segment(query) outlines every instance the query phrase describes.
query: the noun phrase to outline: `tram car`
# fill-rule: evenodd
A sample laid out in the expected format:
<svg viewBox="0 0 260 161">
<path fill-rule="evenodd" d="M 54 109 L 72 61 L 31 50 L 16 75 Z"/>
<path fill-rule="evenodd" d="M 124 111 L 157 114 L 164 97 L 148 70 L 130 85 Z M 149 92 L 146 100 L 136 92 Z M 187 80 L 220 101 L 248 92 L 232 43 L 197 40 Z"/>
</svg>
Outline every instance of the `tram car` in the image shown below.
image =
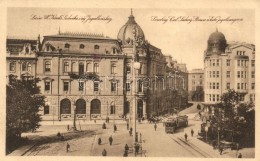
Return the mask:
<svg viewBox="0 0 260 161">
<path fill-rule="evenodd" d="M 168 133 L 174 133 L 177 128 L 183 127 L 187 127 L 188 125 L 188 116 L 186 115 L 181 115 L 183 116 L 178 115 L 176 116 L 172 116 L 163 121 L 164 126 L 165 128 L 165 132 Z"/>
</svg>

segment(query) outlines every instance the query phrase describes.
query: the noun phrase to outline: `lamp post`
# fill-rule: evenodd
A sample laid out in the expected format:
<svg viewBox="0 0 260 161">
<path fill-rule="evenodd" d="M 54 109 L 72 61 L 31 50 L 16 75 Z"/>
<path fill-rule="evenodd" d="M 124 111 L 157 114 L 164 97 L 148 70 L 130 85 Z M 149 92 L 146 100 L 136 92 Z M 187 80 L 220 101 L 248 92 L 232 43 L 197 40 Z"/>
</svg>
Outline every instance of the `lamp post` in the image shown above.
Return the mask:
<svg viewBox="0 0 260 161">
<path fill-rule="evenodd" d="M 76 104 L 75 99 L 73 102 L 74 112 L 73 125 L 72 129 L 73 131 L 77 131 L 76 124 L 76 106 L 75 108 Z"/>
</svg>

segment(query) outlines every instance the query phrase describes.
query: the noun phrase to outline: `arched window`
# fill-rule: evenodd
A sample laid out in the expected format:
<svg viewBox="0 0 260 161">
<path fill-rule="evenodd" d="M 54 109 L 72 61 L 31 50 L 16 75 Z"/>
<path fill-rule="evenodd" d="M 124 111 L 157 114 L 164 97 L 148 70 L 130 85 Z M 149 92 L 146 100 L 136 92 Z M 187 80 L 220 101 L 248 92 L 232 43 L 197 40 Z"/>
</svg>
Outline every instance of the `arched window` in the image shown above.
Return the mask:
<svg viewBox="0 0 260 161">
<path fill-rule="evenodd" d="M 28 63 L 27 67 L 27 71 L 30 72 L 32 71 L 32 68 L 31 63 Z"/>
<path fill-rule="evenodd" d="M 68 72 L 69 70 L 69 63 L 68 62 L 64 62 L 64 72 Z"/>
<path fill-rule="evenodd" d="M 13 62 L 11 62 L 9 68 L 9 70 L 14 72 L 15 70 L 15 65 L 17 65 Z"/>
<path fill-rule="evenodd" d="M 115 62 L 114 64 L 113 62 L 111 65 L 111 74 L 115 74 L 116 66 Z"/>
<path fill-rule="evenodd" d="M 22 71 L 26 71 L 26 62 L 23 62 L 22 65 Z"/>
<path fill-rule="evenodd" d="M 84 49 L 85 47 L 85 45 L 81 44 L 80 43 L 80 47 L 79 45 L 80 49 Z"/>
<path fill-rule="evenodd" d="M 87 63 L 86 66 L 86 72 L 90 72 L 90 63 Z"/>
<path fill-rule="evenodd" d="M 76 63 L 74 61 L 71 65 L 72 70 L 71 68 L 72 72 L 76 72 L 77 71 L 76 67 Z"/>
<path fill-rule="evenodd" d="M 50 61 L 46 61 L 45 64 L 45 72 L 47 72 L 51 71 L 51 62 Z"/>
<path fill-rule="evenodd" d="M 97 73 L 99 72 L 99 65 L 100 64 L 96 63 L 94 65 L 94 72 Z"/>
<path fill-rule="evenodd" d="M 100 114 L 101 112 L 101 104 L 100 100 L 96 99 L 94 99 L 91 101 L 90 114 Z"/>
<path fill-rule="evenodd" d="M 69 48 L 70 46 L 70 44 L 66 43 L 65 46 L 65 48 Z"/>
<path fill-rule="evenodd" d="M 78 99 L 76 102 L 76 114 L 86 114 L 86 101 L 83 99 Z"/>
<path fill-rule="evenodd" d="M 71 103 L 69 99 L 63 99 L 62 101 L 61 99 L 60 106 L 61 110 L 60 111 L 61 114 L 71 114 Z"/>
<path fill-rule="evenodd" d="M 84 73 L 84 63 L 80 62 L 79 65 L 79 75 L 83 75 Z"/>
<path fill-rule="evenodd" d="M 99 45 L 95 45 L 94 48 L 95 50 L 100 48 Z"/>
</svg>

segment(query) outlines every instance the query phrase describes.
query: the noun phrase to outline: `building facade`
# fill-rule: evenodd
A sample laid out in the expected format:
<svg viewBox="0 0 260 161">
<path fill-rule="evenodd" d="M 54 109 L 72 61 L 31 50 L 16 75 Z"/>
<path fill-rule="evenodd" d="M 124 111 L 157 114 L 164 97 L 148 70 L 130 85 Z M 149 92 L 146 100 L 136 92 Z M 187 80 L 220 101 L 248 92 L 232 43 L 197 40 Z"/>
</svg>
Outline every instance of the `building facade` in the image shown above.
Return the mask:
<svg viewBox="0 0 260 161">
<path fill-rule="evenodd" d="M 241 101 L 250 102 L 248 101 L 255 102 L 255 45 L 251 44 L 237 42 L 233 42 L 227 43 L 227 42 L 223 33 L 216 31 L 209 36 L 207 49 L 204 54 L 204 73 L 205 81 L 204 85 L 205 97 L 205 104 L 214 104 L 220 101 L 221 95 L 226 92 L 230 89 L 234 89 L 236 91 L 241 93 L 244 97 L 241 98 Z"/>
<path fill-rule="evenodd" d="M 189 100 L 192 101 L 196 101 L 203 102 L 204 100 L 204 73 L 203 69 L 192 69 L 188 74 L 188 86 Z"/>
<path fill-rule="evenodd" d="M 133 111 L 132 108 L 136 107 L 138 117 L 148 117 L 162 113 L 168 110 L 169 102 L 168 95 L 166 87 L 171 85 L 179 89 L 183 89 L 187 87 L 187 79 L 175 79 L 175 84 L 166 84 L 167 80 L 172 78 L 167 77 L 167 64 L 166 57 L 159 48 L 149 43 L 145 38 L 144 32 L 136 22 L 134 17 L 131 13 L 126 24 L 122 26 L 118 33 L 117 39 L 106 37 L 101 34 L 93 34 L 62 32 L 59 31 L 57 35 L 50 35 L 44 36 L 41 43 L 40 37 L 28 40 L 24 39 L 7 38 L 7 73 L 16 75 L 20 78 L 25 77 L 33 78 L 37 77 L 41 80 L 38 85 L 40 86 L 41 92 L 46 98 L 46 103 L 48 106 L 42 108 L 40 112 L 43 120 L 69 120 L 75 117 L 86 120 L 97 119 L 104 119 L 108 117 L 116 119 L 121 119 L 124 117 L 131 117 Z M 140 62 L 140 66 L 135 68 L 135 62 Z M 180 106 L 184 106 L 182 102 L 177 104 Z M 181 75 L 180 69 L 178 74 Z"/>
</svg>

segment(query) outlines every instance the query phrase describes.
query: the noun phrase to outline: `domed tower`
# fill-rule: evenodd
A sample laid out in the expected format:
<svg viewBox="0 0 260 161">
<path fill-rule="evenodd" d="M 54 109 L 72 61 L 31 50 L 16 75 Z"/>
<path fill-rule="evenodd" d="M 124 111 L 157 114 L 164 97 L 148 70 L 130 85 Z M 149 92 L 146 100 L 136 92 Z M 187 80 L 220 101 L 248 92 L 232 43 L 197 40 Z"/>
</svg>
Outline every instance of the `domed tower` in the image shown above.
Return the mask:
<svg viewBox="0 0 260 161">
<path fill-rule="evenodd" d="M 132 45 L 133 47 L 134 37 L 136 36 L 136 41 L 138 45 L 142 45 L 145 41 L 145 36 L 143 31 L 140 26 L 136 23 L 135 18 L 132 13 L 132 9 L 131 11 L 131 15 L 128 18 L 128 20 L 125 25 L 123 25 L 119 31 L 117 38 L 121 41 L 122 45 L 126 47 L 127 46 L 131 47 Z M 134 35 L 135 33 L 136 35 Z"/>
<path fill-rule="evenodd" d="M 217 29 L 216 28 L 216 32 L 215 32 L 210 35 L 208 40 L 207 55 L 220 54 L 225 52 L 225 47 L 226 49 L 227 44 L 224 34 L 220 32 L 219 33 Z"/>
</svg>

